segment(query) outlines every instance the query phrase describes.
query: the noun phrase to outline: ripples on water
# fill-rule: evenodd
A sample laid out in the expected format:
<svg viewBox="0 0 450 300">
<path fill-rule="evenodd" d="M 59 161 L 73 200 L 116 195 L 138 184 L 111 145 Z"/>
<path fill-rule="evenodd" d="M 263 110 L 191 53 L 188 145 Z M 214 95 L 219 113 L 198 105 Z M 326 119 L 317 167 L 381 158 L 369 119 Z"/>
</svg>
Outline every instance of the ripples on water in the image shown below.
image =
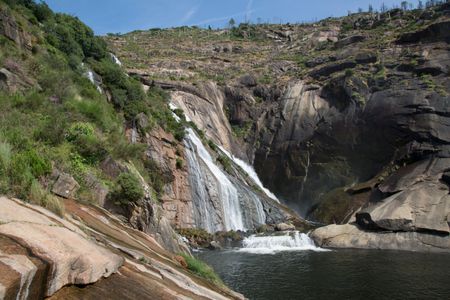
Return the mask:
<svg viewBox="0 0 450 300">
<path fill-rule="evenodd" d="M 251 300 L 280 299 L 284 300 L 295 299 L 450 299 L 450 254 L 433 254 L 391 251 L 345 250 L 329 251 L 325 252 L 308 250 L 298 251 L 267 252 L 271 254 L 256 254 L 234 249 L 222 251 L 204 251 L 196 254 L 212 266 L 228 286 L 242 293 Z"/>
</svg>

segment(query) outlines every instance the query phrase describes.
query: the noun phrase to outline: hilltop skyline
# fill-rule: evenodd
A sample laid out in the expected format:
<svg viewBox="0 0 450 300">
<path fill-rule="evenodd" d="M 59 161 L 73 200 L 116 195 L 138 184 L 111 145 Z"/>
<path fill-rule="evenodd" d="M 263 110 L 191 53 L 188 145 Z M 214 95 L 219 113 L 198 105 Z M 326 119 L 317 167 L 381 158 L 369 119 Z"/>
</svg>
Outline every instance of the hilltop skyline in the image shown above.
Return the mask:
<svg viewBox="0 0 450 300">
<path fill-rule="evenodd" d="M 120 0 L 111 1 L 101 0 L 93 2 L 88 0 L 71 1 L 67 0 L 48 0 L 47 2 L 53 10 L 70 14 L 78 17 L 92 27 L 97 34 L 103 35 L 107 33 L 124 33 L 140 29 L 177 27 L 182 26 L 195 26 L 219 28 L 224 27 L 232 17 L 237 24 L 249 21 L 255 23 L 265 22 L 272 23 L 290 23 L 315 21 L 329 17 L 337 17 L 345 15 L 350 11 L 355 12 L 360 8 L 367 12 L 370 3 L 376 11 L 380 8 L 383 2 L 388 8 L 401 3 L 397 0 L 348 1 L 344 4 L 333 0 L 324 0 L 313 2 L 308 1 L 284 0 L 275 1 L 271 0 L 238 0 L 222 1 L 188 0 L 182 2 L 173 0 L 153 0 L 149 1 L 141 0 L 132 0 L 128 1 Z M 416 7 L 418 1 L 409 1 Z"/>
</svg>

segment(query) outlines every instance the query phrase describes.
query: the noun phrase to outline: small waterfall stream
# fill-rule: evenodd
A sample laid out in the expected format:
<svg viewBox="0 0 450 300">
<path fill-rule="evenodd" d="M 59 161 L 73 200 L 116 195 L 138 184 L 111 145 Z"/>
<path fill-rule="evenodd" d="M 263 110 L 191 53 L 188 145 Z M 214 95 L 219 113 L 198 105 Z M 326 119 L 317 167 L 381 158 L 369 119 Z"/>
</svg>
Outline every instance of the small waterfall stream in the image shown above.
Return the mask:
<svg viewBox="0 0 450 300">
<path fill-rule="evenodd" d="M 111 53 L 110 52 L 111 57 L 116 64 L 120 66 L 122 66 L 122 63 L 115 54 Z"/>
<path fill-rule="evenodd" d="M 306 250 L 321 251 L 327 251 L 323 249 L 316 247 L 314 243 L 307 234 L 301 233 L 297 231 L 293 231 L 291 232 L 286 232 L 281 235 L 277 235 L 263 236 L 253 235 L 244 239 L 243 244 L 243 248 L 239 249 L 239 251 L 257 254 L 274 254 L 278 252 L 285 251 L 302 251 Z"/>
<path fill-rule="evenodd" d="M 218 146 L 220 150 L 230 158 L 233 162 L 244 170 L 247 174 L 258 186 L 268 197 L 278 202 L 280 201 L 277 198 L 271 191 L 264 187 L 259 177 L 252 166 L 251 166 L 244 161 L 234 156 L 222 147 Z"/>
</svg>

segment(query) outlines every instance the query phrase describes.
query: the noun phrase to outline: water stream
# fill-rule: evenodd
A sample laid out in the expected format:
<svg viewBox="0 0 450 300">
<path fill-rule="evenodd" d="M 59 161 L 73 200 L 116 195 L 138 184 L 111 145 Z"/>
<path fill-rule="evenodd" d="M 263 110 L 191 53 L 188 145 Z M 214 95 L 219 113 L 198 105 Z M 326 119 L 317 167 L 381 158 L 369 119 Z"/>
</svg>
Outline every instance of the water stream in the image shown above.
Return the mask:
<svg viewBox="0 0 450 300">
<path fill-rule="evenodd" d="M 210 173 L 215 179 L 217 184 L 218 196 L 223 214 L 224 228 L 226 231 L 233 230 L 246 230 L 240 204 L 237 190 L 233 184 L 223 172 L 215 163 L 206 148 L 193 130 L 188 127 L 185 142 L 186 147 L 191 153 L 187 155 L 190 171 L 190 175 L 193 175 L 195 180 L 191 180 L 191 184 L 195 191 L 195 195 L 200 198 L 194 200 L 200 202 L 198 215 L 205 216 L 208 214 L 213 215 L 214 210 L 207 208 L 211 208 L 210 199 L 207 197 L 208 193 L 204 193 L 205 185 L 208 181 L 203 174 L 200 164 L 202 163 L 209 169 Z M 217 228 L 217 221 L 213 220 L 201 220 L 207 223 L 206 228 Z"/>
<path fill-rule="evenodd" d="M 265 188 L 256 172 L 253 167 L 248 164 L 244 161 L 234 156 L 229 152 L 222 147 L 223 146 L 218 146 L 221 151 L 230 158 L 233 162 L 244 170 L 247 174 L 262 191 L 270 198 L 278 202 L 280 201 L 277 198 L 271 191 L 266 188 Z"/>
</svg>

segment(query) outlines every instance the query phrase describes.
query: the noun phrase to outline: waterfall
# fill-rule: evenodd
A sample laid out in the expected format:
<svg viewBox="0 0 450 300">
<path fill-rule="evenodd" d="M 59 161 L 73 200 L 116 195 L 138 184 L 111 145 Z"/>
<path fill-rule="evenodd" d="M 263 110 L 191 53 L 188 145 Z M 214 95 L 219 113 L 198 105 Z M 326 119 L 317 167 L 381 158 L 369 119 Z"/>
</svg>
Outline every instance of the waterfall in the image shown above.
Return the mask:
<svg viewBox="0 0 450 300">
<path fill-rule="evenodd" d="M 218 146 L 222 152 L 226 155 L 237 165 L 243 169 L 246 173 L 268 197 L 278 202 L 279 204 L 279 201 L 275 195 L 266 188 L 265 188 L 256 172 L 255 171 L 253 167 L 248 164 L 244 161 L 234 156 L 222 147 Z"/>
<path fill-rule="evenodd" d="M 291 232 L 287 232 L 280 235 L 263 236 L 253 235 L 244 239 L 243 243 L 243 247 L 237 251 L 258 254 L 274 254 L 278 252 L 285 251 L 302 251 L 306 250 L 319 251 L 327 251 L 323 249 L 316 247 L 314 243 L 307 234 L 301 233 L 297 231 L 293 231 Z"/>
<path fill-rule="evenodd" d="M 86 73 L 85 74 L 86 78 L 88 78 L 91 83 L 94 84 L 99 92 L 100 93 L 102 94 L 103 92 L 102 88 L 100 86 L 99 82 L 95 80 L 95 76 L 93 71 L 89 69 L 88 69 Z"/>
<path fill-rule="evenodd" d="M 122 64 L 120 60 L 119 60 L 117 56 L 112 53 L 110 53 L 111 56 L 113 60 L 117 65 L 122 66 Z"/>
<path fill-rule="evenodd" d="M 203 175 L 200 164 L 201 162 L 207 167 L 211 174 L 216 179 L 218 194 L 222 206 L 224 230 L 246 230 L 240 205 L 237 189 L 220 168 L 216 165 L 208 151 L 192 129 L 188 127 L 185 141 L 186 147 L 192 152 L 187 155 L 194 192 L 194 195 L 197 208 L 197 213 L 200 218 L 199 222 L 207 226 L 199 226 L 211 232 L 220 230 L 217 225 L 218 221 L 210 219 L 218 209 L 213 207 L 209 200 L 208 193 L 206 189 L 207 178 Z"/>
</svg>

